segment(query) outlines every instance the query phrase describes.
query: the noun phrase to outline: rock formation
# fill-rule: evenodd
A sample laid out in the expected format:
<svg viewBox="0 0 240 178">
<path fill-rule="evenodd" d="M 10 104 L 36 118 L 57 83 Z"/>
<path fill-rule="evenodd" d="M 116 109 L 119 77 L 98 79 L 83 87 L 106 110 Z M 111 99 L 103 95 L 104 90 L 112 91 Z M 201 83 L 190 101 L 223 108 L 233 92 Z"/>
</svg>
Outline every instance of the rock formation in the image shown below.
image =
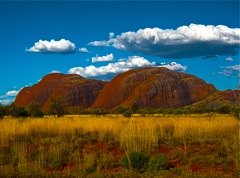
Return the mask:
<svg viewBox="0 0 240 178">
<path fill-rule="evenodd" d="M 205 98 L 217 90 L 213 85 L 207 83 L 203 80 L 191 75 L 184 73 L 172 71 L 166 68 L 160 67 L 151 68 L 147 68 L 132 70 L 121 74 L 117 76 L 104 86 L 104 87 L 97 98 L 94 104 L 91 108 L 100 108 L 111 109 L 120 105 L 127 107 L 131 106 L 133 104 L 137 104 L 141 108 L 174 108 L 181 107 L 192 104 L 196 102 Z"/>
<path fill-rule="evenodd" d="M 212 84 L 208 84 L 203 80 L 192 75 L 180 72 L 173 71 L 162 67 L 151 67 L 131 70 L 118 75 L 108 83 L 100 80 L 86 79 L 79 75 L 73 74 L 63 75 L 65 74 L 55 73 L 46 75 L 39 83 L 32 86 L 23 88 L 19 93 L 14 102 L 15 106 L 26 106 L 34 101 L 39 102 L 43 110 L 47 110 L 51 102 L 51 99 L 58 96 L 62 96 L 68 107 L 77 106 L 83 109 L 88 108 L 94 109 L 101 108 L 108 110 L 114 109 L 119 106 L 130 108 L 133 104 L 137 104 L 141 108 L 177 108 L 187 106 L 211 105 L 213 103 L 218 105 L 235 103 L 240 101 L 240 90 L 231 91 L 233 90 L 220 91 L 215 88 Z"/>
<path fill-rule="evenodd" d="M 21 90 L 17 96 L 14 102 L 15 106 L 26 106 L 34 101 L 38 102 L 43 109 L 43 110 L 47 110 L 51 101 L 51 98 L 53 97 L 61 96 L 69 107 L 72 106 L 80 106 L 84 108 L 91 106 L 94 102 L 100 91 L 106 83 L 106 82 L 98 80 L 86 79 L 79 75 L 74 74 L 70 74 L 66 75 L 58 73 L 53 73 L 45 76 L 39 83 L 34 85 L 31 87 L 26 87 Z"/>
</svg>

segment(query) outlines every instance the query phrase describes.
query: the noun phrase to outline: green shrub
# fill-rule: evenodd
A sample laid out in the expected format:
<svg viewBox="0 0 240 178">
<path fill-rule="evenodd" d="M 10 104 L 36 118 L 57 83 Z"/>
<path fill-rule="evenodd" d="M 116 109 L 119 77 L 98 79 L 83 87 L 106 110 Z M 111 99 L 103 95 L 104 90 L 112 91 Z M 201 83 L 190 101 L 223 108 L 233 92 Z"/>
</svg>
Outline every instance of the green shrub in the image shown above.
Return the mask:
<svg viewBox="0 0 240 178">
<path fill-rule="evenodd" d="M 30 116 L 33 117 L 43 117 L 44 115 L 41 109 L 41 107 L 39 103 L 37 102 L 32 102 L 27 106 L 27 110 Z"/>
<path fill-rule="evenodd" d="M 219 107 L 215 110 L 219 113 L 224 114 L 229 114 L 231 111 L 231 106 L 229 105 L 223 105 Z"/>
<path fill-rule="evenodd" d="M 29 114 L 25 107 L 18 107 L 20 106 L 17 107 L 13 104 L 12 104 L 9 109 L 10 114 L 11 116 L 16 118 L 27 117 L 29 116 Z"/>
<path fill-rule="evenodd" d="M 237 119 L 240 120 L 240 106 L 232 106 L 231 111 L 231 115 Z"/>
<path fill-rule="evenodd" d="M 165 167 L 168 161 L 168 157 L 167 154 L 161 154 L 150 158 L 149 162 L 148 164 L 150 169 L 154 171 L 156 171 L 164 169 L 164 165 Z"/>
<path fill-rule="evenodd" d="M 47 152 L 46 155 L 46 159 L 44 163 L 45 167 L 47 168 L 51 168 L 55 170 L 59 170 L 63 168 L 65 165 L 65 163 L 62 157 L 62 153 L 51 152 Z"/>
<path fill-rule="evenodd" d="M 57 115 L 55 116 L 60 117 L 64 116 L 64 115 L 66 111 L 66 104 L 62 97 L 60 96 L 59 96 L 55 98 L 51 98 L 51 101 L 49 109 L 49 113 L 53 115 Z"/>
<path fill-rule="evenodd" d="M 98 116 L 99 115 L 106 115 L 107 113 L 107 111 L 103 110 L 105 109 L 99 108 L 97 109 L 96 109 L 92 111 L 94 115 Z"/>
<path fill-rule="evenodd" d="M 124 108 L 120 106 L 118 107 L 114 110 L 115 115 L 116 114 L 122 114 L 128 110 L 129 109 Z"/>
<path fill-rule="evenodd" d="M 131 109 L 134 114 L 139 113 L 139 106 L 137 104 L 133 104 Z"/>
<path fill-rule="evenodd" d="M 121 162 L 122 166 L 126 167 L 125 168 L 134 170 L 138 172 L 142 172 L 146 170 L 148 163 L 149 159 L 144 153 L 140 152 L 130 152 L 130 153 L 125 155 L 122 159 Z"/>
<path fill-rule="evenodd" d="M 90 109 L 83 109 L 79 114 L 85 115 L 89 115 L 93 114 L 93 111 Z"/>
<path fill-rule="evenodd" d="M 131 117 L 132 113 L 132 111 L 130 110 L 125 110 L 127 111 L 123 112 L 123 116 L 127 117 Z"/>
<path fill-rule="evenodd" d="M 147 114 L 148 113 L 146 109 L 142 109 L 138 111 L 140 112 L 138 113 L 140 113 L 142 117 L 145 117 Z"/>
<path fill-rule="evenodd" d="M 55 154 L 49 166 L 54 169 L 58 170 L 64 167 L 65 163 L 64 165 L 63 159 L 56 155 Z"/>
</svg>

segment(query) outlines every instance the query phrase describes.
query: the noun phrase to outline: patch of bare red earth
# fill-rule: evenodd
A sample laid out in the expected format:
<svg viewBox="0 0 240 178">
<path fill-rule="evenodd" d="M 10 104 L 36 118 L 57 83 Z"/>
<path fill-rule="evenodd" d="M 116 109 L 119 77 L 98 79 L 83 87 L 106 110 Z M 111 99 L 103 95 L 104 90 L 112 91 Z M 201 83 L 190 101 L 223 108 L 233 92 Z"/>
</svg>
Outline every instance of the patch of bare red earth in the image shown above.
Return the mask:
<svg viewBox="0 0 240 178">
<path fill-rule="evenodd" d="M 109 145 L 102 143 L 87 143 L 83 145 L 82 150 L 84 150 L 88 152 L 93 152 L 97 154 L 99 154 L 103 152 L 105 152 L 113 154 L 113 155 L 116 159 L 120 159 L 124 156 L 124 152 L 122 151 L 117 147 L 113 147 Z"/>
<path fill-rule="evenodd" d="M 95 153 L 96 155 L 97 156 L 104 152 L 109 153 L 113 155 L 117 162 L 124 156 L 124 152 L 117 147 L 113 147 L 110 145 L 102 143 L 85 143 L 80 149 L 79 151 L 81 152 L 85 151 L 87 153 Z M 232 165 L 218 165 L 213 169 L 209 169 L 209 166 L 197 165 L 190 165 L 188 169 L 192 172 L 194 172 L 192 173 L 204 171 L 202 172 L 210 172 L 208 173 L 215 172 L 213 173 L 223 172 L 223 168 L 227 169 L 229 171 L 225 172 L 226 174 L 230 173 L 239 169 L 240 168 Z M 171 159 L 173 154 L 173 151 L 166 145 L 161 145 L 159 149 L 156 153 L 157 154 L 167 154 L 169 159 L 168 165 L 167 165 L 166 169 L 176 168 L 180 168 L 186 166 L 185 164 L 180 161 L 178 161 Z M 117 166 L 108 168 L 102 168 L 101 171 L 107 173 L 118 173 L 118 172 L 123 170 L 124 168 L 120 165 Z M 60 171 L 64 172 L 65 171 L 73 171 L 77 168 L 76 167 L 73 163 L 67 163 Z M 199 146 L 180 146 L 179 148 L 183 151 L 185 151 L 189 149 L 193 149 L 195 152 L 199 152 L 200 149 L 203 149 Z M 47 168 L 47 171 L 51 172 L 55 170 L 52 168 Z"/>
<path fill-rule="evenodd" d="M 231 174 L 229 173 L 239 170 L 240 172 L 240 167 L 239 167 L 232 165 L 218 165 L 214 168 L 216 169 L 209 169 L 209 166 L 197 165 L 190 165 L 188 169 L 192 172 L 198 172 L 202 171 L 207 172 L 215 172 L 213 173 L 223 172 L 223 168 L 227 169 L 228 170 L 227 172 L 225 171 L 226 174 Z M 167 154 L 169 159 L 170 158 L 171 158 L 173 153 L 168 147 L 167 145 L 161 145 L 159 151 L 158 150 L 157 154 Z M 167 169 L 176 168 L 180 168 L 187 165 L 185 165 L 181 162 L 180 161 L 176 162 L 176 161 L 170 159 L 167 166 Z M 193 146 L 182 146 L 179 148 L 183 151 L 187 151 L 189 149 L 193 149 L 195 153 L 199 152 L 201 150 L 199 149 L 204 149 L 197 145 Z M 206 147 L 207 149 L 207 146 Z"/>
</svg>

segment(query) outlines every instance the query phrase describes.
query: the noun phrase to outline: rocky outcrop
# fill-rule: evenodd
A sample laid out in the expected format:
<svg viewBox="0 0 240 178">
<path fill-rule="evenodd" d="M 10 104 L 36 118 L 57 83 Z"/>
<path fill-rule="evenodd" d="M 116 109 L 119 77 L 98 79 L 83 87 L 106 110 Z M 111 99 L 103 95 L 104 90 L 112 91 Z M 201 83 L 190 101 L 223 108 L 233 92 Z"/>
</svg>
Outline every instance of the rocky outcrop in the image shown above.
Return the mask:
<svg viewBox="0 0 240 178">
<path fill-rule="evenodd" d="M 147 68 L 132 70 L 119 75 L 106 84 L 98 96 L 95 102 L 91 108 L 100 108 L 111 109 L 116 107 L 120 105 L 125 107 L 129 107 L 133 104 L 137 104 L 140 108 L 174 108 L 181 107 L 192 104 L 205 98 L 217 90 L 213 85 L 207 83 L 203 80 L 191 75 L 184 73 L 172 71 L 166 68 L 160 67 L 152 68 Z"/>
<path fill-rule="evenodd" d="M 26 106 L 30 103 L 34 101 L 38 102 L 43 109 L 43 110 L 47 110 L 51 101 L 51 98 L 53 97 L 61 96 L 69 107 L 72 106 L 80 106 L 83 108 L 87 108 L 93 104 L 100 91 L 106 83 L 106 82 L 98 80 L 86 79 L 79 75 L 74 74 L 70 74 L 66 75 L 58 73 L 53 73 L 47 75 L 37 84 L 30 87 L 26 87 L 21 90 L 17 96 L 14 102 L 15 106 Z"/>
<path fill-rule="evenodd" d="M 51 102 L 51 99 L 60 96 L 63 98 L 69 108 L 73 106 L 79 106 L 83 109 L 91 107 L 93 109 L 102 108 L 109 110 L 113 109 L 119 106 L 130 108 L 133 104 L 137 104 L 141 108 L 177 108 L 187 106 L 191 107 L 192 106 L 213 105 L 232 104 L 240 102 L 240 90 L 231 91 L 233 90 L 219 91 L 212 85 L 207 83 L 203 80 L 192 75 L 174 71 L 161 67 L 150 67 L 139 69 L 131 70 L 118 75 L 108 83 L 103 81 L 98 80 L 86 79 L 79 75 L 73 74 L 63 75 L 65 74 L 55 73 L 46 75 L 39 83 L 32 86 L 23 88 L 17 96 L 14 102 L 15 106 L 26 106 L 35 101 L 39 103 L 43 110 L 47 110 Z"/>
<path fill-rule="evenodd" d="M 210 95 L 204 99 L 192 104 L 191 106 L 195 107 L 202 106 L 209 106 L 210 108 L 213 107 L 217 108 L 224 105 L 230 105 L 234 104 L 235 105 L 239 105 L 240 103 L 240 90 L 229 90 L 221 91 L 217 90 Z"/>
</svg>

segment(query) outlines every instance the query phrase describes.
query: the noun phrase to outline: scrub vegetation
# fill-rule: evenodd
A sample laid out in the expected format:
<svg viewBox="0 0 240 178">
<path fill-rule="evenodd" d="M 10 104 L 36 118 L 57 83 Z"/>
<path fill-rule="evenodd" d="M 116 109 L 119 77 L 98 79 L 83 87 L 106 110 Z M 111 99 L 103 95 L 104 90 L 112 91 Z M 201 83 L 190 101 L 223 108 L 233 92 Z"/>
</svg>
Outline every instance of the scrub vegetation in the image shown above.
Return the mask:
<svg viewBox="0 0 240 178">
<path fill-rule="evenodd" d="M 239 177 L 239 123 L 237 119 L 229 115 L 223 114 L 214 114 L 210 118 L 208 114 L 184 114 L 180 115 L 166 114 L 157 114 L 149 116 L 144 116 L 140 114 L 133 114 L 132 117 L 125 117 L 120 114 L 110 114 L 101 116 L 87 115 L 68 115 L 58 118 L 53 116 L 17 118 L 6 116 L 0 120 L 0 177 L 115 177 L 228 177 L 230 178 Z"/>
</svg>

